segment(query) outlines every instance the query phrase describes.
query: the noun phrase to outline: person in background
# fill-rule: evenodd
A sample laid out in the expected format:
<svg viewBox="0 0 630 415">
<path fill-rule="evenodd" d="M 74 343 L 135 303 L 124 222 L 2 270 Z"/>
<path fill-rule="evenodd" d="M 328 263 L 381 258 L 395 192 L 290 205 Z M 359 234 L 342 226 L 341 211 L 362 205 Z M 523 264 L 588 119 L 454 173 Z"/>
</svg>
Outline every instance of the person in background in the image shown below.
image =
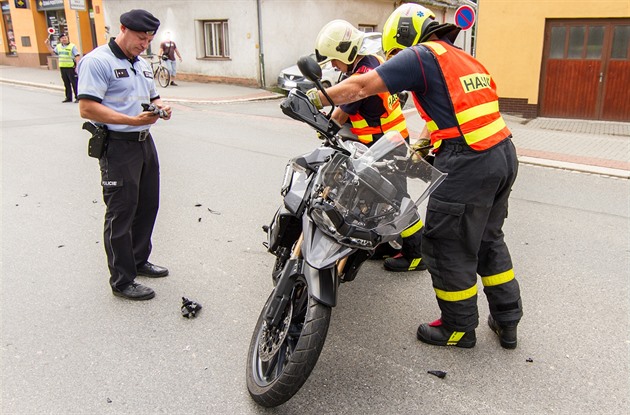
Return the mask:
<svg viewBox="0 0 630 415">
<path fill-rule="evenodd" d="M 131 300 L 148 300 L 155 296 L 153 289 L 136 282 L 136 276 L 155 278 L 168 276 L 166 268 L 148 262 L 152 249 L 151 237 L 159 207 L 160 176 L 158 155 L 154 141 L 149 129 L 160 117 L 167 121 L 171 116 L 171 108 L 162 102 L 157 92 L 150 65 L 138 56 L 149 46 L 160 24 L 159 20 L 146 10 L 135 9 L 120 15 L 120 33 L 107 44 L 97 48 L 85 56 L 79 63 L 79 108 L 81 116 L 107 128 L 106 148 L 99 160 L 101 173 L 103 197 L 106 205 L 104 232 L 104 242 L 110 274 L 110 285 L 114 295 Z M 151 103 L 161 110 L 160 115 L 144 110 L 142 105 Z"/>
<path fill-rule="evenodd" d="M 177 55 L 181 64 L 182 59 L 176 44 L 171 38 L 170 32 L 167 32 L 166 35 L 165 40 L 160 44 L 159 57 L 164 60 L 168 70 L 169 70 L 171 80 L 170 85 L 175 86 L 179 86 L 175 82 L 176 75 L 177 73 L 176 69 L 177 65 L 175 55 Z"/>
<path fill-rule="evenodd" d="M 496 333 L 503 348 L 514 349 L 517 345 L 517 327 L 523 314 L 520 290 L 502 228 L 508 213 L 508 199 L 517 176 L 518 162 L 515 148 L 511 140 L 511 133 L 500 114 L 495 82 L 483 65 L 469 54 L 452 45 L 461 29 L 451 23 L 438 24 L 432 12 L 420 5 L 408 3 L 396 8 L 384 25 L 382 41 L 386 56 L 394 56 L 376 69 L 358 77 L 353 77 L 328 89 L 327 93 L 336 104 L 346 103 L 384 92 L 396 93 L 405 90 L 412 93 L 418 111 L 426 122 L 435 151 L 434 167 L 448 175 L 429 198 L 422 242 L 422 256 L 430 272 L 441 315 L 437 321 L 420 324 L 416 333 L 419 340 L 432 345 L 471 348 L 476 344 L 475 329 L 478 325 L 477 290 L 477 273 L 481 278 L 489 307 L 488 325 Z M 322 93 L 309 97 L 317 107 L 328 103 Z"/>
<path fill-rule="evenodd" d="M 69 37 L 65 33 L 60 36 L 59 41 L 53 49 L 48 38 L 44 41 L 46 46 L 50 52 L 58 56 L 58 64 L 65 89 L 66 98 L 61 103 L 68 103 L 73 102 L 73 93 L 74 91 L 75 102 L 78 102 L 77 97 L 77 77 L 76 66 L 80 57 L 78 50 L 74 44 L 69 42 Z"/>
<path fill-rule="evenodd" d="M 380 34 L 367 34 L 359 30 L 347 21 L 338 19 L 327 23 L 320 31 L 316 39 L 316 56 L 320 65 L 329 62 L 348 78 L 361 76 L 378 67 L 384 60 L 376 54 L 380 51 Z M 342 126 L 349 120 L 352 125 L 351 132 L 358 141 L 369 147 L 388 131 L 398 131 L 408 143 L 409 135 L 401 106 L 397 95 L 384 92 L 377 95 L 369 96 L 351 103 L 337 106 L 331 116 Z M 402 250 L 397 252 L 388 244 L 381 244 L 371 258 L 381 259 L 387 256 L 393 256 L 384 260 L 384 268 L 389 271 L 400 272 L 425 270 L 426 266 L 421 261 L 421 235 L 422 223 L 419 219 L 401 234 Z M 311 89 L 307 94 L 317 93 L 317 89 Z"/>
</svg>

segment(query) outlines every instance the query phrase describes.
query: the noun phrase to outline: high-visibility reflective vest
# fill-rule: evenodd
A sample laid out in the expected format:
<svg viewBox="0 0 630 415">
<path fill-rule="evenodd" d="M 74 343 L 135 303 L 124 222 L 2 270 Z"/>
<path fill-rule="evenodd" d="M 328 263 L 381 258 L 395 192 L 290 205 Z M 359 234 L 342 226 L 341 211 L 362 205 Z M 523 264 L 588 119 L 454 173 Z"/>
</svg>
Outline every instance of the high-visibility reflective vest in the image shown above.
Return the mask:
<svg viewBox="0 0 630 415">
<path fill-rule="evenodd" d="M 69 68 L 74 67 L 75 64 L 73 54 L 72 56 L 72 51 L 75 45 L 69 42 L 65 47 L 60 42 L 56 46 L 56 52 L 59 58 L 58 63 L 59 61 L 59 67 L 64 68 Z"/>
<path fill-rule="evenodd" d="M 406 123 L 399 100 L 396 94 L 392 95 L 386 92 L 377 95 L 382 101 L 384 112 L 379 118 L 369 119 L 364 118 L 359 112 L 348 116 L 352 124 L 351 132 L 356 135 L 361 142 L 368 145 L 389 131 L 395 130 L 400 132 L 404 139 L 409 135 L 406 127 Z M 380 63 L 382 63 L 382 58 L 376 56 Z M 357 76 L 361 74 L 356 73 L 351 76 Z"/>
<path fill-rule="evenodd" d="M 430 50 L 437 59 L 439 68 L 446 83 L 451 103 L 458 125 L 448 128 L 440 128 L 422 108 L 414 93 L 414 102 L 423 119 L 427 122 L 427 127 L 431 135 L 431 144 L 437 149 L 443 140 L 460 137 L 464 137 L 467 144 L 474 150 L 481 151 L 488 149 L 505 139 L 511 134 L 500 113 L 496 85 L 483 65 L 467 53 L 443 41 L 433 41 L 421 43 Z"/>
</svg>

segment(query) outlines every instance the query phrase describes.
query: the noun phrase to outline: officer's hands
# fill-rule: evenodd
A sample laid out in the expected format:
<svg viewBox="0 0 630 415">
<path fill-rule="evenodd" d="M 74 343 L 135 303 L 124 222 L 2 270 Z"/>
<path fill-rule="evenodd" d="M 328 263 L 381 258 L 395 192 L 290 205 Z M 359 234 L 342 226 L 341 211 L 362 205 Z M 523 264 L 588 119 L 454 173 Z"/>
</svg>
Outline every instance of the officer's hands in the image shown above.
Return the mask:
<svg viewBox="0 0 630 415">
<path fill-rule="evenodd" d="M 319 94 L 318 90 L 315 88 L 313 88 L 306 91 L 306 94 L 313 105 L 318 109 L 322 109 L 323 107 Z"/>
<path fill-rule="evenodd" d="M 135 117 L 136 122 L 134 123 L 130 123 L 130 125 L 147 125 L 154 124 L 159 119 L 158 115 L 148 111 L 144 111 Z"/>
<path fill-rule="evenodd" d="M 171 117 L 172 112 L 172 108 L 168 105 L 161 104 L 157 105 L 157 107 L 162 110 L 164 115 L 161 118 L 164 120 L 169 120 Z"/>
</svg>

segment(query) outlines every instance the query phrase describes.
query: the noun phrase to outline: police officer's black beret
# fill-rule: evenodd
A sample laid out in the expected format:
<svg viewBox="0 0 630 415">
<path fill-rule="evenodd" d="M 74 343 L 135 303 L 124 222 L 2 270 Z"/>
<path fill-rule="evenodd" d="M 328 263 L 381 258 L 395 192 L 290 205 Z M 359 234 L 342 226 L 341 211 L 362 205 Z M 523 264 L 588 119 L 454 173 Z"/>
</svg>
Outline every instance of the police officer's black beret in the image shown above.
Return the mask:
<svg viewBox="0 0 630 415">
<path fill-rule="evenodd" d="M 157 18 L 147 11 L 140 9 L 134 9 L 125 13 L 120 16 L 120 23 L 132 31 L 143 32 L 150 34 L 154 34 L 158 29 L 160 22 Z"/>
</svg>

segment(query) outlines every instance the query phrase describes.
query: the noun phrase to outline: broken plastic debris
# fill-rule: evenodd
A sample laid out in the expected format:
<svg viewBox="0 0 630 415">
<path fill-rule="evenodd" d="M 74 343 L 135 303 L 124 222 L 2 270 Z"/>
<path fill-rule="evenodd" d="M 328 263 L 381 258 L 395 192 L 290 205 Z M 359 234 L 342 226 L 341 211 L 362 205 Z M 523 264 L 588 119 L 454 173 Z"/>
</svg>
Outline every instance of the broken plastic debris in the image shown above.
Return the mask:
<svg viewBox="0 0 630 415">
<path fill-rule="evenodd" d="M 190 319 L 195 317 L 199 313 L 202 308 L 202 306 L 198 303 L 185 297 L 182 297 L 182 302 L 181 311 L 183 316 Z"/>
<path fill-rule="evenodd" d="M 445 378 L 447 372 L 442 371 L 438 370 L 429 370 L 428 373 L 436 376 L 440 378 Z"/>
</svg>

